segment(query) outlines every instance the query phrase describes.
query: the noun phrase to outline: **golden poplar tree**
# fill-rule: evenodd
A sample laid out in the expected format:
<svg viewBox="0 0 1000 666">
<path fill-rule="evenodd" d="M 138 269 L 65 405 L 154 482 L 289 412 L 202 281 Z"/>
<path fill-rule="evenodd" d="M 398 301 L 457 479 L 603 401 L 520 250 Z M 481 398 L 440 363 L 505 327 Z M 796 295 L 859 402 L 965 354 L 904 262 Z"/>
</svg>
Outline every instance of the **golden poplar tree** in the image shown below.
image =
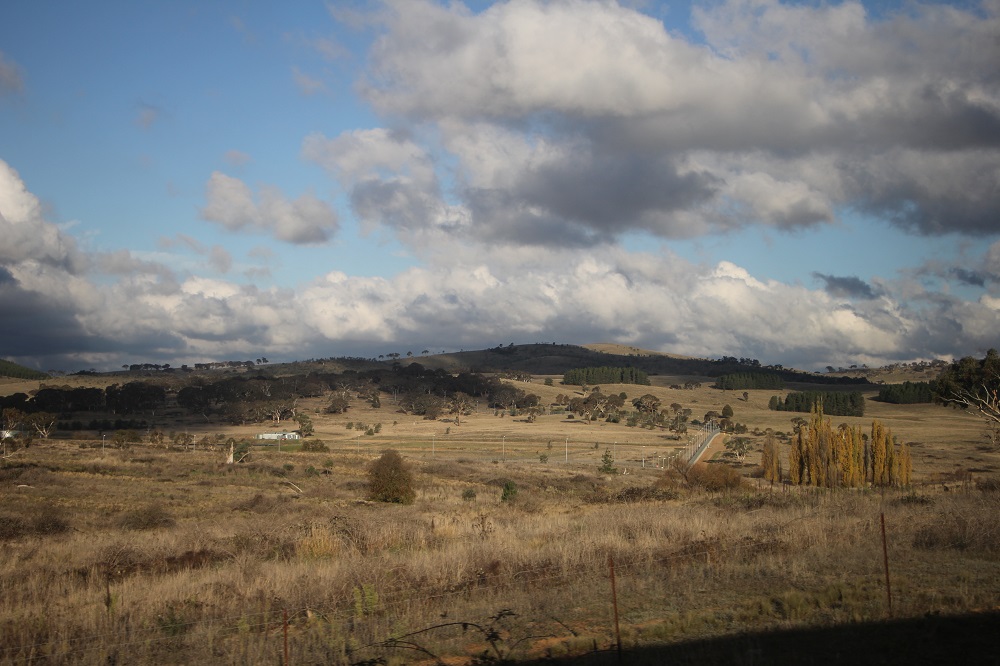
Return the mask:
<svg viewBox="0 0 1000 666">
<path fill-rule="evenodd" d="M 772 484 L 781 481 L 781 465 L 777 441 L 772 431 L 768 429 L 764 442 L 762 450 L 761 465 L 763 472 L 763 477 Z"/>
<path fill-rule="evenodd" d="M 865 442 L 861 427 L 857 427 L 850 429 L 850 439 L 849 454 L 851 458 L 850 468 L 851 470 L 849 481 L 844 484 L 850 487 L 860 487 L 864 485 L 865 481 Z"/>
<path fill-rule="evenodd" d="M 891 430 L 886 429 L 886 454 L 885 471 L 887 479 L 885 485 L 890 486 L 894 486 L 899 485 L 898 476 L 898 471 L 895 453 L 895 438 L 892 434 Z"/>
<path fill-rule="evenodd" d="M 909 445 L 904 442 L 900 447 L 899 454 L 896 459 L 898 467 L 898 485 L 905 487 L 910 487 L 912 479 L 912 457 Z"/>
<path fill-rule="evenodd" d="M 871 433 L 871 481 L 874 486 L 891 486 L 895 481 L 893 438 L 891 431 L 887 429 L 878 421 L 873 421 Z"/>
<path fill-rule="evenodd" d="M 797 485 L 805 482 L 804 476 L 806 472 L 803 451 L 805 446 L 804 437 L 805 427 L 803 426 L 799 430 L 792 442 L 792 445 L 789 454 L 789 475 L 791 483 Z"/>
<path fill-rule="evenodd" d="M 838 485 L 849 487 L 853 487 L 853 468 L 852 441 L 852 430 L 846 423 L 839 426 L 835 437 L 834 454 L 839 477 L 839 481 Z"/>
</svg>

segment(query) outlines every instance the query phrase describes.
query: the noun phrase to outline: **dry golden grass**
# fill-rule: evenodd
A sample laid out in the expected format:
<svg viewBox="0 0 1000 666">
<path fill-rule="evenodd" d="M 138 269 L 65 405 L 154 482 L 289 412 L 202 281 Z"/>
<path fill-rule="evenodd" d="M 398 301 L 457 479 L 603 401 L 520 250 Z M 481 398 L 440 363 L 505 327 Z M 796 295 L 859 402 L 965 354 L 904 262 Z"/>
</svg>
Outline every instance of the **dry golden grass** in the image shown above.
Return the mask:
<svg viewBox="0 0 1000 666">
<path fill-rule="evenodd" d="M 498 649 L 519 657 L 578 654 L 613 645 L 608 556 L 614 557 L 625 646 L 641 646 L 779 627 L 832 625 L 879 619 L 887 615 L 879 515 L 885 512 L 896 617 L 996 609 L 1000 604 L 1000 494 L 997 490 L 998 452 L 981 449 L 979 422 L 972 416 L 937 406 L 894 406 L 869 401 L 866 417 L 832 419 L 868 427 L 875 417 L 913 446 L 916 487 L 912 492 L 820 491 L 775 487 L 748 478 L 740 490 L 713 494 L 686 487 L 658 466 L 686 442 L 664 432 L 544 414 L 533 424 L 481 408 L 460 422 L 429 421 L 397 412 L 388 398 L 378 410 L 357 403 L 344 415 L 325 415 L 318 399 L 301 401 L 330 453 L 304 453 L 287 446 L 255 450 L 249 462 L 227 467 L 222 450 L 183 451 L 143 445 L 128 451 L 100 450 L 100 441 L 44 440 L 0 464 L 0 663 L 280 663 L 285 610 L 292 663 L 344 663 L 380 658 L 409 663 L 421 655 L 385 645 L 387 640 L 433 626 L 469 621 L 501 629 Z M 685 377 L 654 377 L 652 387 L 602 386 L 602 390 L 636 397 L 648 392 L 691 409 L 695 418 L 729 404 L 750 429 L 790 431 L 793 414 L 767 411 L 770 391 L 723 392 L 703 386 L 693 390 L 669 389 Z M 399 450 L 413 468 L 418 488 L 413 506 L 366 503 L 365 466 L 387 446 Z M 456 625 L 425 632 L 413 638 L 422 648 L 463 662 L 491 647 L 479 632 Z M 204 435 L 244 436 L 286 426 L 238 428 L 170 411 L 158 427 Z M 557 394 L 578 390 L 538 376 L 524 388 L 550 403 Z M 623 475 L 599 475 L 601 457 L 610 448 Z M 345 426 L 358 422 L 383 425 L 374 437 Z M 519 486 L 516 501 L 499 501 L 507 480 Z M 749 475 L 756 461 L 754 452 L 739 470 Z M 518 614 L 489 620 L 505 608 Z M 717 446 L 706 457 L 722 460 Z"/>
<path fill-rule="evenodd" d="M 365 452 L 360 458 L 349 446 L 323 454 L 260 450 L 247 465 L 225 466 L 220 452 L 137 449 L 120 453 L 55 441 L 34 446 L 0 467 L 3 516 L 21 518 L 26 527 L 3 540 L 6 556 L 0 566 L 0 660 L 6 663 L 193 663 L 257 663 L 281 661 L 283 611 L 290 613 L 289 640 L 294 662 L 344 663 L 382 656 L 410 661 L 415 655 L 385 648 L 386 639 L 450 621 L 480 622 L 506 608 L 518 614 L 502 620 L 505 650 L 521 636 L 549 636 L 520 644 L 513 656 L 570 654 L 612 644 L 608 555 L 615 557 L 625 645 L 646 645 L 755 629 L 865 621 L 886 616 L 878 513 L 886 514 L 897 617 L 994 608 L 1000 599 L 1000 493 L 967 487 L 945 493 L 933 485 L 914 495 L 757 489 L 755 480 L 742 490 L 713 495 L 685 489 L 656 470 L 615 477 L 599 476 L 595 464 L 568 465 L 410 458 L 420 489 L 412 507 L 363 503 Z M 439 654 L 470 655 L 490 646 L 474 633 L 446 627 L 419 635 L 420 646 Z M 676 500 L 617 503 L 623 489 L 648 487 L 675 488 Z M 520 487 L 514 503 L 500 503 L 501 486 L 508 478 Z M 62 523 L 54 532 L 38 526 Z"/>
</svg>

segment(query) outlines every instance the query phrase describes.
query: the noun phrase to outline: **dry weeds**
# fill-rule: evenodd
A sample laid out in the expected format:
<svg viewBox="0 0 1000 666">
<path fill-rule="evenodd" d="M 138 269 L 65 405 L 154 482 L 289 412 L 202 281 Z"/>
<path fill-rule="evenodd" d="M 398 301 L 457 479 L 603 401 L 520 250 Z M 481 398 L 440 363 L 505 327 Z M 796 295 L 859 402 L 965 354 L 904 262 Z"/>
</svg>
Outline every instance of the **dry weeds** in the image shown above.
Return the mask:
<svg viewBox="0 0 1000 666">
<path fill-rule="evenodd" d="M 897 617 L 995 608 L 1000 598 L 1000 496 L 970 487 L 944 493 L 935 485 L 907 494 L 756 489 L 756 481 L 724 494 L 693 490 L 653 469 L 646 475 L 604 477 L 584 468 L 558 469 L 537 464 L 413 460 L 419 491 L 412 507 L 365 503 L 365 466 L 350 449 L 323 454 L 257 451 L 252 465 L 225 466 L 220 453 L 172 451 L 105 452 L 57 443 L 30 448 L 19 460 L 4 462 L 0 527 L 6 556 L 0 565 L 0 661 L 7 663 L 189 663 L 208 659 L 220 663 L 279 662 L 283 645 L 282 612 L 290 613 L 289 638 L 294 662 L 344 663 L 379 657 L 409 661 L 415 654 L 384 641 L 452 621 L 482 623 L 506 608 L 502 647 L 515 657 L 568 654 L 612 645 L 607 557 L 615 557 L 625 644 L 644 645 L 765 628 L 846 623 L 883 618 L 886 612 L 878 521 L 880 511 L 886 511 Z M 446 627 L 419 634 L 420 646 L 437 654 L 473 655 L 488 647 L 472 635 Z M 501 487 L 510 478 L 520 487 L 516 501 L 500 503 Z"/>
</svg>

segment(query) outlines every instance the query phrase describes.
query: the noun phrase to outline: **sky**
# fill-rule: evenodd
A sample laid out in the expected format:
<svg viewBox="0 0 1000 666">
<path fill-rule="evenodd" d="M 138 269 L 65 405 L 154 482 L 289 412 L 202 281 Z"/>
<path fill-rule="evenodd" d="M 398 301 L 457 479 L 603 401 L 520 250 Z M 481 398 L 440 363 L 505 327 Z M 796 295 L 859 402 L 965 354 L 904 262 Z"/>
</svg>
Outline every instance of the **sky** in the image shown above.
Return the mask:
<svg viewBox="0 0 1000 666">
<path fill-rule="evenodd" d="M 675 2 L 588 0 L 273 2 L 11 0 L 0 5 L 0 356 L 42 370 L 114 369 L 128 363 L 182 363 L 263 358 L 273 361 L 483 348 L 514 343 L 618 343 L 698 357 L 738 356 L 805 370 L 980 355 L 1000 341 L 1000 2 L 801 2 L 770 0 Z"/>
</svg>

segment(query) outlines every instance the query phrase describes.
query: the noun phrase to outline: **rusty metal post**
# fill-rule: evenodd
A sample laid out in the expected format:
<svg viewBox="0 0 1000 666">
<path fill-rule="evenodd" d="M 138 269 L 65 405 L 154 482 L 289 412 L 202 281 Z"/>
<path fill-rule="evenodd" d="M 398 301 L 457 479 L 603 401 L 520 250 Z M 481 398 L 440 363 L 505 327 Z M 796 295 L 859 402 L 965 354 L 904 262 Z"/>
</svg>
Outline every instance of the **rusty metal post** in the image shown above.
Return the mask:
<svg viewBox="0 0 1000 666">
<path fill-rule="evenodd" d="M 882 539 L 886 589 L 888 608 L 888 613 L 889 619 L 893 617 L 891 588 L 890 584 L 889 563 L 887 548 L 887 543 L 884 512 L 881 513 L 881 531 Z"/>
<path fill-rule="evenodd" d="M 284 666 L 289 666 L 289 657 L 288 634 L 288 616 L 287 609 L 283 609 L 283 627 L 284 649 Z"/>
</svg>

